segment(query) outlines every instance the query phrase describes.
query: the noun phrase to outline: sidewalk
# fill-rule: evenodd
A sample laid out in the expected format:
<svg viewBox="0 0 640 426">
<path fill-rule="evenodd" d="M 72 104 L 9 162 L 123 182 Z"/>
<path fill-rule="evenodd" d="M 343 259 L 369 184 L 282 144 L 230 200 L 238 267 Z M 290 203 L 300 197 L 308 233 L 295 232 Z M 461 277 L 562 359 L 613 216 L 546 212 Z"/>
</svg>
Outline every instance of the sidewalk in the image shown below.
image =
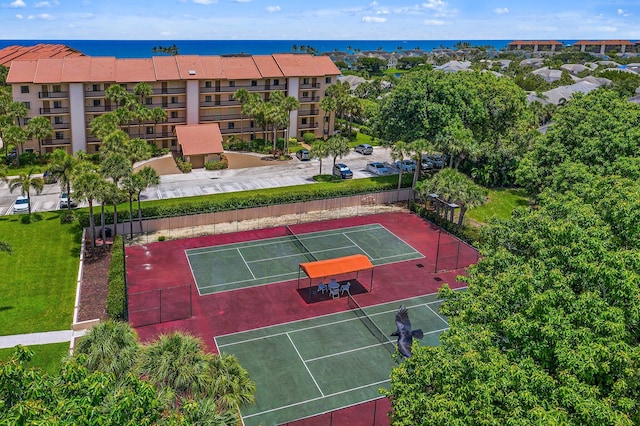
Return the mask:
<svg viewBox="0 0 640 426">
<path fill-rule="evenodd" d="M 0 348 L 11 348 L 18 345 L 27 346 L 67 342 L 71 343 L 72 339 L 83 336 L 88 330 L 80 330 L 76 331 L 70 330 L 60 330 L 62 331 L 57 331 L 37 333 L 14 335 L 4 336 L 0 336 Z"/>
</svg>

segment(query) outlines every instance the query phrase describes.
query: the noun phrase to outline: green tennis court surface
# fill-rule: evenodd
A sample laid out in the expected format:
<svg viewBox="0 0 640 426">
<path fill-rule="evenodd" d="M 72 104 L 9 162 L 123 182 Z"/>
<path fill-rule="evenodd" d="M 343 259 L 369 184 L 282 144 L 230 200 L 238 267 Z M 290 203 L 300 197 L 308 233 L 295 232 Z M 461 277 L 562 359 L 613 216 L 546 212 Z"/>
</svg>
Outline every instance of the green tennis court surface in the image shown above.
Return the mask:
<svg viewBox="0 0 640 426">
<path fill-rule="evenodd" d="M 386 344 L 382 344 L 370 329 L 365 320 L 361 319 L 362 312 L 357 309 L 285 324 L 217 337 L 216 343 L 220 352 L 235 355 L 257 385 L 256 402 L 252 407 L 242 410 L 243 421 L 245 426 L 278 424 L 323 413 L 382 397 L 377 390 L 381 387 L 388 387 L 391 368 L 396 365 L 390 351 L 395 351 L 395 340 L 389 340 L 388 335 L 396 329 L 395 313 L 400 304 L 407 306 L 413 328 L 423 328 L 425 335 L 420 344 L 425 345 L 439 345 L 439 335 L 449 327 L 447 321 L 437 313 L 440 302 L 435 294 L 363 308 L 369 320 L 386 333 Z"/>
<path fill-rule="evenodd" d="M 361 226 L 345 228 L 245 242 L 185 250 L 200 295 L 297 279 L 300 263 L 358 254 L 365 254 L 375 266 L 425 257 L 379 223 Z"/>
</svg>

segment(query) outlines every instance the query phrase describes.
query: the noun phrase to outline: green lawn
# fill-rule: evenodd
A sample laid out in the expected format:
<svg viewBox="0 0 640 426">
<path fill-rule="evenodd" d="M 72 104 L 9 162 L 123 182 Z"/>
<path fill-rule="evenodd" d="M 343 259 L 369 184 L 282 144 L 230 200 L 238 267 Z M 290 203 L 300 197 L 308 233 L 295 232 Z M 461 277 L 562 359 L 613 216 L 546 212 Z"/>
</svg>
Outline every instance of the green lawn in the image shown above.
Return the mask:
<svg viewBox="0 0 640 426">
<path fill-rule="evenodd" d="M 501 219 L 506 219 L 510 217 L 511 213 L 516 207 L 527 206 L 529 203 L 529 199 L 524 191 L 519 189 L 497 189 L 493 190 L 489 190 L 488 197 L 488 202 L 482 206 L 470 210 L 465 214 L 465 218 L 480 223 L 487 223 L 492 217 L 496 216 Z"/>
<path fill-rule="evenodd" d="M 0 239 L 10 243 L 13 254 L 0 253 L 0 269 L 2 276 L 0 283 L 0 335 L 6 335 L 70 329 L 72 319 L 78 270 L 81 233 L 77 224 L 60 225 L 59 212 L 41 213 L 43 220 L 27 224 L 21 224 L 19 215 L 0 216 Z"/>
<path fill-rule="evenodd" d="M 60 369 L 60 362 L 63 357 L 68 354 L 69 346 L 69 342 L 60 343 L 43 345 L 37 345 L 28 347 L 34 352 L 33 358 L 27 363 L 27 367 L 39 368 L 50 373 L 54 373 Z M 5 349 L 0 349 L 0 361 L 8 361 L 16 350 L 13 348 L 7 348 Z"/>
</svg>

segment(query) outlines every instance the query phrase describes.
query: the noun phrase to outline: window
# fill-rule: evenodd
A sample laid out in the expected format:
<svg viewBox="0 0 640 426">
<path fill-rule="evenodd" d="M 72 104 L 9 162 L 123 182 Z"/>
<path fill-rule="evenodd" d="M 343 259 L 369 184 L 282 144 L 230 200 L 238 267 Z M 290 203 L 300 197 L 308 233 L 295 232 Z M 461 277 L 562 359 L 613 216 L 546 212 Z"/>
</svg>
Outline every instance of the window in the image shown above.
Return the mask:
<svg viewBox="0 0 640 426">
<path fill-rule="evenodd" d="M 56 93 L 60 93 L 61 91 L 61 86 L 59 85 L 53 85 L 53 92 Z"/>
<path fill-rule="evenodd" d="M 171 99 L 171 103 L 178 103 L 178 97 L 172 96 Z"/>
<path fill-rule="evenodd" d="M 21 86 L 21 92 L 22 94 L 26 94 L 30 93 L 30 91 L 29 86 Z"/>
<path fill-rule="evenodd" d="M 94 107 L 98 107 L 101 106 L 101 100 L 99 99 L 94 99 L 93 101 L 93 105 Z"/>
<path fill-rule="evenodd" d="M 172 147 L 176 147 L 177 146 L 177 142 L 174 138 L 172 141 L 171 139 L 171 145 Z"/>
<path fill-rule="evenodd" d="M 234 124 L 233 122 L 229 122 L 228 125 L 228 129 L 234 129 Z"/>
<path fill-rule="evenodd" d="M 254 121 L 250 121 L 250 127 L 253 128 L 254 126 Z"/>
<path fill-rule="evenodd" d="M 303 118 L 302 117 L 301 122 L 302 125 L 306 125 L 307 123 L 307 118 Z"/>
<path fill-rule="evenodd" d="M 176 111 L 172 111 L 171 114 L 171 118 L 178 118 L 178 112 Z"/>
<path fill-rule="evenodd" d="M 325 83 L 327 84 L 331 84 L 331 77 L 326 77 L 325 79 Z"/>
<path fill-rule="evenodd" d="M 229 81 L 229 87 L 235 87 L 235 81 Z"/>
<path fill-rule="evenodd" d="M 127 90 L 127 84 L 120 84 L 121 87 L 125 90 Z"/>
<path fill-rule="evenodd" d="M 330 117 L 326 116 L 328 117 L 324 117 L 324 119 L 325 123 L 329 123 L 330 121 Z"/>
<path fill-rule="evenodd" d="M 31 102 L 23 102 L 24 106 L 28 109 L 30 109 L 31 108 L 30 103 Z"/>
<path fill-rule="evenodd" d="M 303 83 L 304 85 L 308 85 L 309 83 L 309 79 L 307 78 L 303 78 Z"/>
<path fill-rule="evenodd" d="M 30 120 L 30 118 L 29 117 L 25 117 L 24 119 L 23 117 L 23 125 L 25 125 L 26 126 Z"/>
<path fill-rule="evenodd" d="M 28 148 L 24 149 L 24 152 L 29 152 L 33 153 L 34 151 L 34 149 L 32 148 Z"/>
<path fill-rule="evenodd" d="M 305 91 L 306 92 L 302 92 L 302 97 L 304 98 L 308 98 L 309 96 L 309 92 Z"/>
<path fill-rule="evenodd" d="M 153 103 L 153 99 L 149 97 L 145 99 L 146 106 L 147 105 L 152 105 Z"/>
<path fill-rule="evenodd" d="M 254 87 L 258 86 L 257 85 L 257 81 L 256 80 L 252 80 L 251 82 L 251 86 Z"/>
<path fill-rule="evenodd" d="M 55 132 L 55 139 L 58 139 L 59 140 L 64 138 L 64 136 L 63 132 Z"/>
<path fill-rule="evenodd" d="M 279 79 L 274 79 L 273 85 L 275 86 L 279 86 Z"/>
<path fill-rule="evenodd" d="M 146 129 L 146 133 L 147 135 L 151 135 L 154 134 L 154 127 L 150 126 L 147 126 Z"/>
<path fill-rule="evenodd" d="M 54 119 L 54 124 L 63 124 L 63 118 L 59 116 L 55 116 Z"/>
<path fill-rule="evenodd" d="M 92 92 L 93 91 L 95 92 L 100 91 L 100 85 L 98 84 L 93 84 L 92 88 Z"/>
<path fill-rule="evenodd" d="M 231 93 L 228 97 L 228 101 L 234 101 L 233 93 L 232 95 Z"/>
<path fill-rule="evenodd" d="M 206 96 L 205 97 L 205 102 L 211 102 L 212 100 L 212 96 L 208 95 Z"/>
<path fill-rule="evenodd" d="M 61 101 L 54 101 L 53 106 L 53 108 L 60 109 L 58 108 L 62 108 L 62 104 Z"/>
<path fill-rule="evenodd" d="M 212 82 L 210 81 L 205 81 L 205 88 L 211 88 L 212 86 Z"/>
</svg>

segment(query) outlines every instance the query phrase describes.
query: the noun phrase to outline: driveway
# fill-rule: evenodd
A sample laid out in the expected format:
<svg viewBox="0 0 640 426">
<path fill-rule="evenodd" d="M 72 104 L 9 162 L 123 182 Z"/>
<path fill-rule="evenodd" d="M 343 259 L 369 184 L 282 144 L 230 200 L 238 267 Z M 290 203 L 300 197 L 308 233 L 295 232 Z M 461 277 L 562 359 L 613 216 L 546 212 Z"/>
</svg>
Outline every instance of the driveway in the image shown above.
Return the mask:
<svg viewBox="0 0 640 426">
<path fill-rule="evenodd" d="M 161 175 L 161 184 L 142 193 L 141 199 L 146 200 L 187 197 L 227 192 L 231 192 L 306 184 L 313 184 L 313 176 L 320 173 L 320 160 L 300 161 L 295 158 L 286 162 L 264 161 L 261 155 L 246 154 L 250 159 L 233 158 L 231 167 L 248 165 L 252 167 L 237 168 L 215 171 L 197 169 L 185 174 L 173 174 Z M 389 149 L 375 146 L 373 154 L 365 156 L 352 151 L 344 157 L 337 160 L 348 165 L 353 172 L 353 178 L 372 177 L 371 173 L 365 170 L 366 163 L 374 161 L 387 162 L 391 161 Z M 42 194 L 32 196 L 32 211 L 44 211 L 57 210 L 61 190 L 58 184 L 46 185 Z M 0 215 L 12 213 L 13 205 L 19 193 L 10 194 L 6 184 L 0 184 Z M 327 158 L 322 160 L 322 170 L 324 174 L 331 173 L 333 158 Z M 240 155 L 231 152 L 231 156 Z M 87 204 L 81 202 L 80 207 Z"/>
</svg>

